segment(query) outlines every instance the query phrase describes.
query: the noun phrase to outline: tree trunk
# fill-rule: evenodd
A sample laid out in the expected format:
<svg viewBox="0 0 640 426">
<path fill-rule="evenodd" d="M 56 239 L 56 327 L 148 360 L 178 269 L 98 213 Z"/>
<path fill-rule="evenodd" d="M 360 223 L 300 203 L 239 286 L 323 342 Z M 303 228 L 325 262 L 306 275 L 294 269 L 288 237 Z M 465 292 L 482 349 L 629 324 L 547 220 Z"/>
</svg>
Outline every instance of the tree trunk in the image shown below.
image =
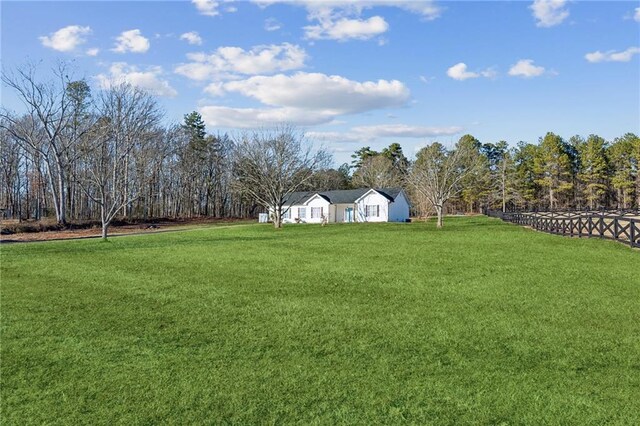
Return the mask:
<svg viewBox="0 0 640 426">
<path fill-rule="evenodd" d="M 502 211 L 503 213 L 506 212 L 506 185 L 504 180 L 503 178 L 502 185 Z"/>
<path fill-rule="evenodd" d="M 59 224 L 66 225 L 66 206 L 65 183 L 65 177 L 62 163 L 57 163 L 58 169 L 58 205 L 57 220 Z"/>
<path fill-rule="evenodd" d="M 436 208 L 437 216 L 437 228 L 442 228 L 443 226 L 443 206 L 441 205 L 436 205 L 435 208 Z"/>
<path fill-rule="evenodd" d="M 282 206 L 277 206 L 274 210 L 274 226 L 276 229 L 282 227 Z"/>
<path fill-rule="evenodd" d="M 109 224 L 107 220 L 105 208 L 104 199 L 103 198 L 103 202 L 101 205 L 101 215 L 102 231 L 101 236 L 103 240 L 107 240 L 107 234 L 108 226 Z"/>
</svg>

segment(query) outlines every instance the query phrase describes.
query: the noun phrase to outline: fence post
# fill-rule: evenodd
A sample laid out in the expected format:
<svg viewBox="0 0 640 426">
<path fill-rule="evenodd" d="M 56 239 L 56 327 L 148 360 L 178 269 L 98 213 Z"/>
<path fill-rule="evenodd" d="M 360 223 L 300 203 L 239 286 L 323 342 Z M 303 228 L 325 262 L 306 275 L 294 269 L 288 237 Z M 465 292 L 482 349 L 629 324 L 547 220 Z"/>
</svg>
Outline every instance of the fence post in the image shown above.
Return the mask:
<svg viewBox="0 0 640 426">
<path fill-rule="evenodd" d="M 573 236 L 573 218 L 569 218 L 569 233 L 572 238 Z M 564 235 L 564 232 L 563 233 Z"/>
<path fill-rule="evenodd" d="M 578 217 L 578 238 L 581 238 L 582 234 L 582 218 L 580 214 Z"/>
<path fill-rule="evenodd" d="M 604 213 L 602 210 L 600 215 L 599 222 L 599 230 L 600 238 L 603 238 L 604 236 Z"/>
</svg>

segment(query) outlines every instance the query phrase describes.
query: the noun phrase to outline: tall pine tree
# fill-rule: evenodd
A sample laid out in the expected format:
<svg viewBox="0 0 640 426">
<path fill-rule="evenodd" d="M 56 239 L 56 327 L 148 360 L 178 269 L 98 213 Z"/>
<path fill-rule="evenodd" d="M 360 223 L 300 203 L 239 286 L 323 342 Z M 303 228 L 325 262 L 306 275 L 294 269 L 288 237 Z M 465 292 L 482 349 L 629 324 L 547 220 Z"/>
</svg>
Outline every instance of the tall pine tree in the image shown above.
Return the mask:
<svg viewBox="0 0 640 426">
<path fill-rule="evenodd" d="M 583 184 L 583 192 L 590 209 L 602 206 L 603 204 L 608 182 L 608 163 L 606 155 L 606 151 L 607 145 L 604 139 L 596 135 L 590 135 L 581 147 L 580 154 L 580 170 L 578 175 Z"/>
<path fill-rule="evenodd" d="M 561 137 L 549 131 L 540 142 L 534 165 L 535 170 L 538 175 L 537 183 L 545 189 L 547 193 L 546 197 L 550 208 L 553 209 L 559 207 L 562 200 L 562 195 L 566 193 L 572 189 L 573 185 L 571 177 L 571 159 L 567 145 Z"/>
</svg>

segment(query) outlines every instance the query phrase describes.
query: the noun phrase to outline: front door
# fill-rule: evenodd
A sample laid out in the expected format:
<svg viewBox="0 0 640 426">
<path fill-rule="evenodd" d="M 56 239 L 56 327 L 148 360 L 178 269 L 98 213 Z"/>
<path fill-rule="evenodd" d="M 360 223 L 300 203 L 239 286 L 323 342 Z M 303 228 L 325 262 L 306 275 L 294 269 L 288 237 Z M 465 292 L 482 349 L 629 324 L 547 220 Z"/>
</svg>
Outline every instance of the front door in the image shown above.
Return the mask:
<svg viewBox="0 0 640 426">
<path fill-rule="evenodd" d="M 351 207 L 346 207 L 345 210 L 344 221 L 347 222 L 353 222 L 353 210 L 355 210 Z"/>
</svg>

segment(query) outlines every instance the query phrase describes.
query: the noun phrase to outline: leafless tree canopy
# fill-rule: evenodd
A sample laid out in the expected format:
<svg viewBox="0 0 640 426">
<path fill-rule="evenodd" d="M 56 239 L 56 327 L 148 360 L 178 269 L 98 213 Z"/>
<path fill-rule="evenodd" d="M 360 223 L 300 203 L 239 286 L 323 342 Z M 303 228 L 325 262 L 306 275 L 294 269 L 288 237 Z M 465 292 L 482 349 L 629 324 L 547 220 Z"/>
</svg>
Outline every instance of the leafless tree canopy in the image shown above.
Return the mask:
<svg viewBox="0 0 640 426">
<path fill-rule="evenodd" d="M 316 171 L 328 166 L 331 156 L 324 150 L 315 150 L 303 134 L 288 126 L 282 126 L 271 130 L 261 130 L 241 135 L 236 142 L 234 169 L 234 182 L 239 190 L 255 199 L 265 207 L 272 210 L 274 226 L 278 228 L 282 225 L 283 208 L 288 197 L 294 192 L 303 188 Z"/>
<path fill-rule="evenodd" d="M 1 74 L 3 85 L 18 96 L 24 107 L 18 112 L 1 109 L 0 114 L 0 159 L 1 163 L 0 212 L 4 218 L 33 219 L 37 220 L 54 214 L 58 223 L 65 225 L 69 220 L 101 219 L 104 230 L 115 217 L 134 220 L 143 219 L 207 216 L 224 217 L 252 217 L 260 206 L 256 200 L 232 186 L 233 142 L 227 135 L 207 135 L 202 124 L 202 136 L 195 137 L 187 123 L 179 125 L 162 123 L 163 114 L 155 98 L 140 90 L 124 84 L 114 84 L 108 89 L 93 94 L 84 80 L 74 80 L 68 67 L 62 64 L 55 68 L 48 79 L 41 78 L 42 69 L 35 65 L 28 65 L 15 71 Z"/>
<path fill-rule="evenodd" d="M 410 173 L 408 181 L 418 194 L 424 197 L 434 208 L 438 216 L 437 227 L 443 227 L 443 210 L 446 202 L 460 193 L 463 189 L 462 182 L 464 178 L 479 170 L 481 163 L 475 156 L 471 147 L 464 144 L 459 144 L 452 150 L 448 150 L 442 145 L 436 142 L 422 149 L 419 153 Z"/>
<path fill-rule="evenodd" d="M 138 188 L 131 186 L 131 175 L 135 176 L 135 181 L 147 184 L 149 175 L 145 169 L 145 154 L 150 143 L 157 135 L 161 114 L 154 98 L 144 92 L 129 85 L 123 84 L 110 88 L 100 93 L 96 102 L 97 119 L 90 137 L 84 138 L 80 146 L 86 173 L 79 175 L 77 180 L 90 199 L 99 206 L 103 238 L 106 238 L 108 226 L 118 212 L 142 196 Z"/>
<path fill-rule="evenodd" d="M 360 187 L 383 188 L 402 186 L 404 176 L 399 175 L 391 159 L 381 155 L 377 155 L 365 159 L 353 177 L 354 185 Z"/>
<path fill-rule="evenodd" d="M 2 125 L 12 140 L 31 155 L 42 160 L 53 196 L 52 199 L 57 219 L 61 224 L 67 221 L 67 197 L 69 189 L 68 180 L 69 168 L 76 156 L 75 147 L 91 126 L 90 120 L 78 120 L 77 111 L 67 88 L 70 82 L 66 65 L 61 63 L 53 71 L 53 80 L 43 83 L 38 80 L 36 65 L 30 65 L 20 69 L 13 73 L 3 73 L 1 82 L 16 93 L 24 105 L 25 114 L 17 116 L 6 111 L 2 111 Z"/>
</svg>

